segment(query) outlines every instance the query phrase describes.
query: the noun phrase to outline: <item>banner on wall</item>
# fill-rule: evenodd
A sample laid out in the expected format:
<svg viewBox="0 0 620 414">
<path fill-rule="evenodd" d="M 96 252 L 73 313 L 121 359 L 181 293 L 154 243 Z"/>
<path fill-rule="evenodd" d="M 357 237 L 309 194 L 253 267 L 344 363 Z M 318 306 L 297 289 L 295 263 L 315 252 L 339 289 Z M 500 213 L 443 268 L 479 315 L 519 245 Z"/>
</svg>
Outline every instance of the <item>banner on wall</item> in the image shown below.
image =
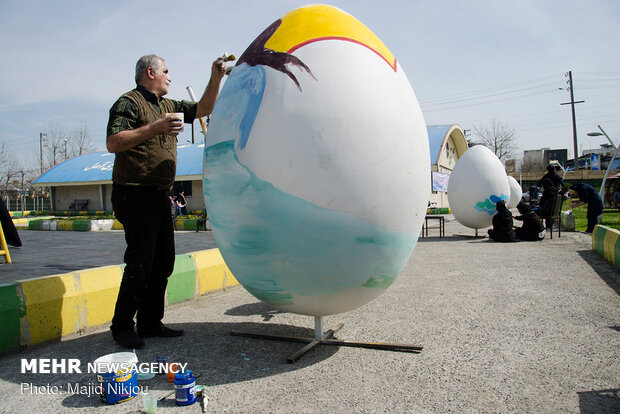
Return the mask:
<svg viewBox="0 0 620 414">
<path fill-rule="evenodd" d="M 600 170 L 600 155 L 595 153 L 592 153 L 591 156 L 591 161 L 590 166 L 591 164 L 591 170 Z"/>
<path fill-rule="evenodd" d="M 448 192 L 448 184 L 450 176 L 449 174 L 437 172 L 432 172 L 432 190 L 440 192 Z"/>
</svg>

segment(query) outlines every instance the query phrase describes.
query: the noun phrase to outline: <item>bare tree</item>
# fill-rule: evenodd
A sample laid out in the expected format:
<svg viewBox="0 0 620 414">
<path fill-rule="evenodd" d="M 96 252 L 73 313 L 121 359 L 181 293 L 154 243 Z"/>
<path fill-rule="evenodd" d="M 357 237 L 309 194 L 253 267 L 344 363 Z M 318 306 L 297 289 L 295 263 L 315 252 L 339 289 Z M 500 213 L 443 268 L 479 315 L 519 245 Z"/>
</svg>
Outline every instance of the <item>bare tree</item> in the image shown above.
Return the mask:
<svg viewBox="0 0 620 414">
<path fill-rule="evenodd" d="M 517 139 L 516 134 L 514 129 L 503 123 L 496 118 L 493 118 L 488 126 L 474 126 L 473 131 L 477 138 L 478 143 L 482 144 L 491 149 L 500 160 L 504 161 L 510 158 L 514 158 L 517 154 L 518 149 L 516 143 Z"/>
<path fill-rule="evenodd" d="M 13 157 L 7 156 L 2 164 L 2 168 L 0 171 L 0 189 L 4 194 L 9 190 L 11 182 L 18 174 L 20 166 L 17 160 Z"/>
<path fill-rule="evenodd" d="M 5 142 L 0 142 L 0 190 L 6 193 L 9 184 L 19 166 L 15 158 L 11 155 Z"/>
<path fill-rule="evenodd" d="M 50 122 L 46 131 L 46 135 L 43 141 L 43 157 L 44 171 L 56 165 L 63 160 L 64 150 L 66 142 L 68 138 L 62 126 L 53 122 Z"/>
<path fill-rule="evenodd" d="M 9 151 L 5 143 L 3 141 L 0 145 L 0 194 L 3 198 L 8 197 L 14 198 L 16 196 L 19 186 L 15 184 L 15 181 L 19 182 L 19 174 L 20 166 L 17 160 Z"/>
<path fill-rule="evenodd" d="M 72 157 L 81 155 L 92 152 L 94 151 L 95 147 L 90 138 L 90 135 L 87 127 L 85 123 L 81 123 L 78 127 L 74 129 L 69 138 L 69 150 L 68 157 Z"/>
<path fill-rule="evenodd" d="M 88 129 L 85 123 L 82 123 L 69 134 L 65 130 L 63 126 L 51 121 L 47 128 L 43 142 L 43 157 L 44 169 L 48 169 L 69 158 L 85 154 L 94 151 L 95 147 L 91 141 Z"/>
<path fill-rule="evenodd" d="M 5 162 L 7 154 L 8 154 L 8 149 L 5 142 L 3 141 L 1 142 L 0 143 L 0 164 L 2 164 Z"/>
</svg>

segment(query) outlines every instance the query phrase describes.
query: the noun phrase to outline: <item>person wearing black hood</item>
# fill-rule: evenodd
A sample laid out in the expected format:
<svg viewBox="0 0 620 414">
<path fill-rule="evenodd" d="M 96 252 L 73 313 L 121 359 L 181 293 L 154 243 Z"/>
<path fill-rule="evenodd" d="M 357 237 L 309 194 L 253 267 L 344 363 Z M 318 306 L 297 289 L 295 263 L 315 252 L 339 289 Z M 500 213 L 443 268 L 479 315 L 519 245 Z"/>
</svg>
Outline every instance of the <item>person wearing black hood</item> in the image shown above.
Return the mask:
<svg viewBox="0 0 620 414">
<path fill-rule="evenodd" d="M 513 218 L 516 220 L 523 221 L 523 226 L 515 228 L 515 232 L 520 241 L 539 241 L 544 239 L 546 231 L 542 221 L 529 205 L 522 200 L 517 206 L 520 215 Z"/>
<path fill-rule="evenodd" d="M 501 200 L 496 203 L 497 213 L 494 215 L 492 220 L 493 228 L 488 230 L 489 238 L 497 242 L 515 242 L 519 241 L 513 228 L 513 219 L 512 215 L 506 206 L 505 201 Z"/>
<path fill-rule="evenodd" d="M 604 206 L 599 193 L 591 186 L 582 182 L 580 182 L 573 185 L 569 188 L 571 195 L 576 195 L 579 197 L 580 203 L 573 204 L 573 208 L 586 203 L 588 204 L 587 211 L 587 226 L 586 233 L 592 233 L 596 224 L 600 223 L 602 216 Z"/>
<path fill-rule="evenodd" d="M 554 185 L 559 188 L 565 188 L 565 184 L 563 179 L 557 174 L 557 170 L 555 164 L 549 164 L 546 168 L 547 172 L 539 181 L 537 186 L 541 188 L 543 180 L 547 178 L 550 179 L 553 184 Z"/>
<path fill-rule="evenodd" d="M 546 217 L 546 228 L 551 228 L 553 224 L 553 219 L 549 217 L 552 212 L 552 207 L 555 195 L 560 191 L 559 187 L 554 184 L 551 178 L 543 178 L 541 182 L 543 189 L 542 197 L 539 202 L 539 206 L 538 215 L 541 217 Z"/>
</svg>

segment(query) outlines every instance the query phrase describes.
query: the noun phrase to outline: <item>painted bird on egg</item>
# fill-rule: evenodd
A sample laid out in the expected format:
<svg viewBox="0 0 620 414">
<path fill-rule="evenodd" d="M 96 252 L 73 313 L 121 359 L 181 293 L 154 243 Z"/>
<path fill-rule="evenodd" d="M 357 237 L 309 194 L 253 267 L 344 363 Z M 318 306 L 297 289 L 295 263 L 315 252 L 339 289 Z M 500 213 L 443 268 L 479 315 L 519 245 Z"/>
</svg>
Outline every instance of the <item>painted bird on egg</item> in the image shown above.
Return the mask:
<svg viewBox="0 0 620 414">
<path fill-rule="evenodd" d="M 203 178 L 204 196 L 215 239 L 222 255 L 233 274 L 246 290 L 262 301 L 283 310 L 306 315 L 320 316 L 344 312 L 361 306 L 380 295 L 394 282 L 406 264 L 417 241 L 430 193 L 430 156 L 425 123 L 415 95 L 400 65 L 380 39 L 358 20 L 341 10 L 327 5 L 311 5 L 294 10 L 277 20 L 258 36 L 241 56 L 223 87 L 213 112 L 206 139 Z"/>
</svg>

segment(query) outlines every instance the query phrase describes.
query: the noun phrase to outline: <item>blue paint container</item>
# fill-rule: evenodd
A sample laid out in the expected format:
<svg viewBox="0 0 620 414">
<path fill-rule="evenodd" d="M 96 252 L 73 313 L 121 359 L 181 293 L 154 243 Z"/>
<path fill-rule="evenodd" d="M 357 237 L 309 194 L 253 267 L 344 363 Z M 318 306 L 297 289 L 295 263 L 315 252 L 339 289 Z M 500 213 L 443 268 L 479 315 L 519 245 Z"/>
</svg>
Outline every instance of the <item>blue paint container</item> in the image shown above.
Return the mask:
<svg viewBox="0 0 620 414">
<path fill-rule="evenodd" d="M 105 402 L 109 404 L 117 404 L 131 399 L 137 395 L 139 389 L 138 384 L 138 379 L 136 367 L 138 360 L 137 356 L 133 353 L 129 352 L 120 352 L 102 356 L 94 361 L 101 398 Z"/>
<path fill-rule="evenodd" d="M 184 406 L 193 404 L 197 401 L 196 390 L 195 378 L 191 370 L 176 373 L 174 381 L 176 404 L 180 406 Z"/>
</svg>

